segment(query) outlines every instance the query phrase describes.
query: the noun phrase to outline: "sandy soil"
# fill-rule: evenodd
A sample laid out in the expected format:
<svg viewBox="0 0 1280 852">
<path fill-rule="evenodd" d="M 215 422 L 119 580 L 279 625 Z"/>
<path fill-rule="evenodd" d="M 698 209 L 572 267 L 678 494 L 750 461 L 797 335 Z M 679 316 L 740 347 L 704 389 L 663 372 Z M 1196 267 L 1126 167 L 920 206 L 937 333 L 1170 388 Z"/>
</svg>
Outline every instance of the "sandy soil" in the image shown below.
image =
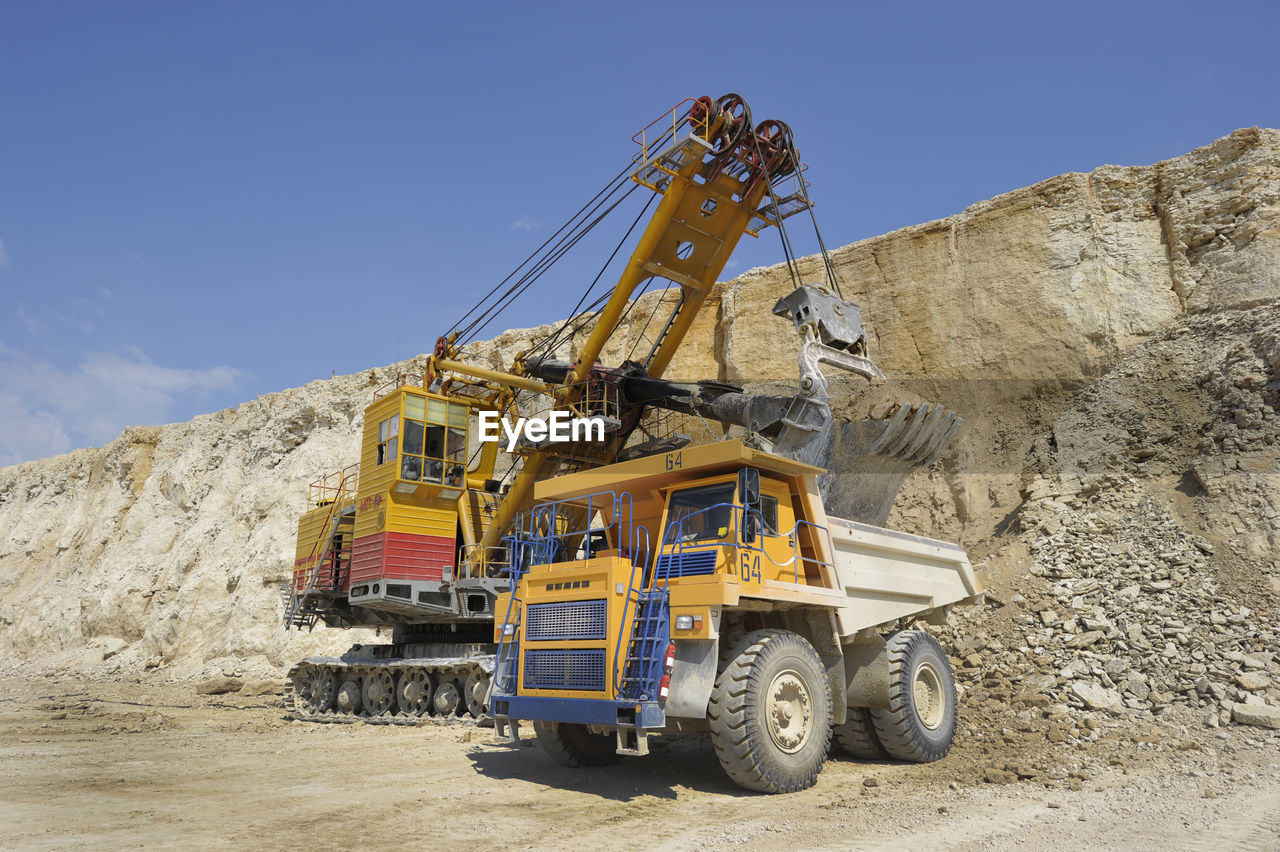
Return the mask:
<svg viewBox="0 0 1280 852">
<path fill-rule="evenodd" d="M 672 849 L 747 848 L 1111 849 L 1179 848 L 1274 850 L 1280 848 L 1280 751 L 1276 734 L 1247 729 L 1203 733 L 1199 747 L 1158 750 L 1087 775 L 1078 792 L 1059 780 L 999 785 L 983 783 L 980 768 L 988 758 L 962 740 L 947 760 L 927 766 L 831 760 L 814 789 L 780 798 L 747 794 L 728 783 L 704 738 L 669 738 L 656 742 L 653 755 L 605 769 L 569 770 L 553 765 L 530 739 L 517 748 L 495 744 L 492 731 L 464 722 L 412 728 L 369 725 L 319 725 L 285 720 L 275 697 L 197 697 L 189 685 L 165 685 L 4 679 L 0 715 L 0 843 L 7 847 L 92 846 L 96 848 L 233 846 L 261 848 L 426 846 L 448 839 L 502 848 L 647 846 Z"/>
</svg>

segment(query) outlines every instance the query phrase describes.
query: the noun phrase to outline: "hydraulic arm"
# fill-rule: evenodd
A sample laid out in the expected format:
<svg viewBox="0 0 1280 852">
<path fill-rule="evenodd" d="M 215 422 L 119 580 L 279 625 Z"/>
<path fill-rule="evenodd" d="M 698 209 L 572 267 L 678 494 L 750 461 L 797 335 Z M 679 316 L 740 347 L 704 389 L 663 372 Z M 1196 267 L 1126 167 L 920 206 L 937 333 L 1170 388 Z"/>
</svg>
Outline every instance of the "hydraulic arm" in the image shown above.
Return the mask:
<svg viewBox="0 0 1280 852">
<path fill-rule="evenodd" d="M 474 368 L 458 360 L 453 341 L 441 338 L 428 371 L 429 378 L 451 373 L 512 388 L 548 393 L 561 408 L 572 409 L 580 403 L 599 358 L 640 285 L 654 277 L 671 282 L 680 291 L 675 304 L 648 352 L 635 367 L 642 375 L 658 378 L 665 372 L 743 234 L 775 224 L 809 205 L 802 191 L 779 202 L 772 185 L 796 173 L 799 161 L 785 125 L 772 119 L 752 128 L 749 109 L 738 95 L 728 94 L 715 101 L 706 95 L 694 100 L 684 116 L 675 120 L 670 142 L 656 152 L 644 148 L 631 178 L 662 198 L 574 363 L 550 381 L 531 377 L 526 363 L 516 363 L 509 374 Z M 556 473 L 565 460 L 553 445 L 525 453 L 523 463 L 476 550 L 485 553 L 509 533 L 517 514 L 531 503 L 533 483 Z M 643 411 L 637 404 L 627 412 L 620 429 L 606 442 L 590 447 L 575 447 L 574 466 L 613 462 Z"/>
</svg>

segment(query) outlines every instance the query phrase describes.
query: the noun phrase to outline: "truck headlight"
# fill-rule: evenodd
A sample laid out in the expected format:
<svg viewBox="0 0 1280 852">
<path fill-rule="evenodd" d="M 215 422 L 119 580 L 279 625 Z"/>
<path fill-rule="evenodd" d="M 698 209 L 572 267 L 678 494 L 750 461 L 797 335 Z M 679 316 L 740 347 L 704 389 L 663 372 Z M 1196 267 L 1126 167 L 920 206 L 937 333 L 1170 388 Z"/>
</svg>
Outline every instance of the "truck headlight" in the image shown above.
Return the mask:
<svg viewBox="0 0 1280 852">
<path fill-rule="evenodd" d="M 675 630 L 692 630 L 694 627 L 694 619 L 692 615 L 678 615 L 675 620 Z"/>
<path fill-rule="evenodd" d="M 503 629 L 503 637 L 510 637 L 514 635 L 515 629 L 515 625 L 510 623 L 505 623 Z"/>
</svg>

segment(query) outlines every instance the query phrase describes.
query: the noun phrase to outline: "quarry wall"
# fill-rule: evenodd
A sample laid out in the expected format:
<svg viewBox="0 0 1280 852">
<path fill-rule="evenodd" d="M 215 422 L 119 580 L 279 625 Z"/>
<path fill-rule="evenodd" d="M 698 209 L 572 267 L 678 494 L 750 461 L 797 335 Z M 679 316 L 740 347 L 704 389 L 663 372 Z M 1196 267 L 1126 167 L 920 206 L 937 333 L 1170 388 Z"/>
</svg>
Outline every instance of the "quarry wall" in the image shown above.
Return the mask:
<svg viewBox="0 0 1280 852">
<path fill-rule="evenodd" d="M 861 305 L 872 352 L 894 391 L 950 405 L 969 421 L 953 452 L 906 487 L 891 523 L 911 531 L 955 537 L 997 569 L 1022 536 L 1050 536 L 1071 516 L 1045 505 L 1104 487 L 1120 471 L 1129 485 L 1180 498 L 1173 520 L 1212 546 L 1240 596 L 1271 594 L 1280 558 L 1280 457 L 1276 391 L 1280 369 L 1280 288 L 1280 131 L 1248 128 L 1164 163 L 1063 175 L 974 205 L 959 214 L 842 247 L 832 255 L 846 298 Z M 180 424 L 131 427 L 108 445 L 0 469 L 0 668 L 193 675 L 220 669 L 269 673 L 308 653 L 339 650 L 369 634 L 320 629 L 304 635 L 282 631 L 277 584 L 290 575 L 295 525 L 310 481 L 357 459 L 363 408 L 374 388 L 415 364 L 407 362 L 278 392 Z M 791 285 L 785 266 L 753 270 L 719 285 L 667 375 L 682 378 L 717 378 L 750 386 L 795 379 L 798 341 L 789 323 L 769 311 Z M 503 366 L 545 328 L 510 331 L 469 347 L 469 358 Z M 658 331 L 645 325 L 658 293 L 645 296 L 603 357 L 612 364 Z M 804 280 L 821 281 L 819 260 L 801 259 Z"/>
</svg>

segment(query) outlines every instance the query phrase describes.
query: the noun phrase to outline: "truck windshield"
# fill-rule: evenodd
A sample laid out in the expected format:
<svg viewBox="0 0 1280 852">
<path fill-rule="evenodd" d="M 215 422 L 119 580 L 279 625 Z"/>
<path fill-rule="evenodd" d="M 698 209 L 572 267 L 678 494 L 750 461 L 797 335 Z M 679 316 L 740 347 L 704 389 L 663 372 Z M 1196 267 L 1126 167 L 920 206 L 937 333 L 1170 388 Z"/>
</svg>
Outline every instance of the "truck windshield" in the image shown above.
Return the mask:
<svg viewBox="0 0 1280 852">
<path fill-rule="evenodd" d="M 689 543 L 720 540 L 729 534 L 732 510 L 730 505 L 734 500 L 735 486 L 732 482 L 687 489 L 673 493 L 669 498 L 665 543 Z"/>
</svg>

